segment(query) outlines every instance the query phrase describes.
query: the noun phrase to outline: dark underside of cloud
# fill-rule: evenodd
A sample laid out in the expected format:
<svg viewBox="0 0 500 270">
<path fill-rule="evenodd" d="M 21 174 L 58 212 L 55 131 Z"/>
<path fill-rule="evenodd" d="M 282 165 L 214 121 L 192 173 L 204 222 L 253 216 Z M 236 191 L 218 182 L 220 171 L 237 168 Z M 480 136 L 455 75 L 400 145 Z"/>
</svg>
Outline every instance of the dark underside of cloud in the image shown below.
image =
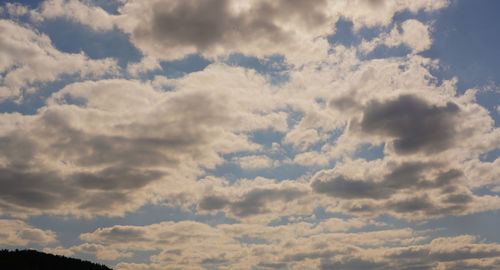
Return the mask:
<svg viewBox="0 0 500 270">
<path fill-rule="evenodd" d="M 371 179 L 351 179 L 342 175 L 317 177 L 312 181 L 311 186 L 314 192 L 336 198 L 349 200 L 362 199 L 372 199 L 384 203 L 378 206 L 387 211 L 392 211 L 398 213 L 405 213 L 420 212 L 430 216 L 435 216 L 447 214 L 458 214 L 466 210 L 469 204 L 473 199 L 472 195 L 459 189 L 459 181 L 463 174 L 460 170 L 455 169 L 451 169 L 440 171 L 438 163 L 415 163 L 404 163 L 394 168 L 383 177 L 381 181 L 374 181 Z M 356 204 L 347 209 L 351 212 L 368 213 L 376 210 L 373 206 Z M 444 196 L 438 204 L 429 198 L 428 191 L 437 190 Z M 406 194 L 404 199 L 393 197 L 398 194 Z M 427 176 L 430 169 L 433 172 L 432 177 Z"/>
<path fill-rule="evenodd" d="M 167 49 L 170 47 L 191 46 L 202 52 L 209 50 L 219 45 L 232 47 L 247 43 L 257 39 L 264 38 L 276 44 L 286 41 L 292 35 L 275 23 L 276 20 L 284 20 L 299 19 L 305 26 L 312 27 L 323 23 L 326 19 L 322 11 L 326 4 L 324 0 L 305 1 L 289 0 L 281 0 L 269 2 L 263 2 L 253 6 L 249 10 L 236 14 L 231 11 L 230 0 L 211 0 L 197 1 L 189 0 L 187 1 L 172 1 L 167 3 L 158 1 L 151 5 L 152 18 L 150 22 L 139 24 L 134 30 L 132 34 L 133 39 L 146 43 L 151 42 L 147 46 L 159 47 Z"/>
<path fill-rule="evenodd" d="M 395 139 L 392 142 L 397 153 L 403 155 L 421 152 L 428 154 L 439 153 L 455 145 L 457 136 L 455 126 L 460 109 L 455 103 L 449 102 L 444 106 L 431 105 L 422 99 L 414 95 L 401 95 L 396 99 L 383 102 L 376 101 L 372 101 L 363 109 L 363 117 L 360 123 L 353 121 L 350 129 L 355 130 L 359 129 L 363 134 L 383 136 Z"/>
<path fill-rule="evenodd" d="M 258 188 L 248 192 L 238 199 L 233 201 L 221 196 L 217 196 L 209 195 L 202 198 L 198 205 L 201 210 L 219 210 L 229 206 L 230 212 L 237 217 L 246 217 L 266 213 L 269 211 L 267 207 L 269 203 L 280 201 L 286 203 L 306 195 L 307 191 L 300 190 L 295 188 L 273 189 L 258 189 Z"/>
</svg>

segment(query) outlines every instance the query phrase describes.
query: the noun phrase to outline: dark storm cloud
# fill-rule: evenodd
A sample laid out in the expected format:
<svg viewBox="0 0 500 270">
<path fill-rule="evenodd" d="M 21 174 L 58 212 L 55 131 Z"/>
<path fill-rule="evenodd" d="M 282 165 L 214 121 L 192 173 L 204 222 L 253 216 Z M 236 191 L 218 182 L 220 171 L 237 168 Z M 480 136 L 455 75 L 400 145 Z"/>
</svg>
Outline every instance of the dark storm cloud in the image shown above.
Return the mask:
<svg viewBox="0 0 500 270">
<path fill-rule="evenodd" d="M 445 150 L 454 145 L 456 136 L 455 124 L 457 120 L 457 116 L 460 110 L 455 103 L 449 102 L 444 106 L 431 105 L 414 95 L 401 95 L 396 99 L 383 102 L 375 101 L 370 102 L 365 108 L 363 114 L 363 118 L 359 124 L 360 130 L 364 133 L 391 137 L 396 138 L 393 140 L 394 148 L 398 154 L 411 154 L 417 152 L 423 152 L 428 154 L 437 153 Z M 356 130 L 358 124 L 353 121 L 351 128 Z"/>
<path fill-rule="evenodd" d="M 182 46 L 192 46 L 202 52 L 217 45 L 234 46 L 247 43 L 260 38 L 265 38 L 277 44 L 287 40 L 290 34 L 275 23 L 276 19 L 282 20 L 299 19 L 305 26 L 312 27 L 325 22 L 326 18 L 322 11 L 326 4 L 325 0 L 304 1 L 294 0 L 283 0 L 268 2 L 262 2 L 239 14 L 233 14 L 230 9 L 230 0 L 204 0 L 200 1 L 188 0 L 186 1 L 156 1 L 151 5 L 152 21 L 142 21 L 132 32 L 133 39 L 156 49 L 160 48 L 169 49 Z"/>
<path fill-rule="evenodd" d="M 255 189 L 245 194 L 241 200 L 232 203 L 230 207 L 232 213 L 236 216 L 241 217 L 245 217 L 253 215 L 260 214 L 268 212 L 267 204 L 275 201 L 279 201 L 288 202 L 296 199 L 305 195 L 307 192 L 298 189 L 292 188 L 286 189 Z"/>
</svg>

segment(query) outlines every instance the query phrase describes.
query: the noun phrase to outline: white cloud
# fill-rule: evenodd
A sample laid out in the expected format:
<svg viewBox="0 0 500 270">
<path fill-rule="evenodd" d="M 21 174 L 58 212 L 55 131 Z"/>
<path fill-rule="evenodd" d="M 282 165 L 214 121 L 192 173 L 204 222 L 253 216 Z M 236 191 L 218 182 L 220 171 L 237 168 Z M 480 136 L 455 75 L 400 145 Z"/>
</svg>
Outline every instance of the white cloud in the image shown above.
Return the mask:
<svg viewBox="0 0 500 270">
<path fill-rule="evenodd" d="M 65 248 L 61 246 L 58 246 L 54 248 L 48 248 L 50 247 L 43 248 L 43 252 L 69 257 L 74 255 L 74 253 L 72 250 Z"/>
<path fill-rule="evenodd" d="M 3 73 L 0 79 L 0 100 L 11 98 L 22 98 L 24 92 L 34 92 L 37 88 L 37 83 L 44 83 L 54 81 L 64 74 L 74 74 L 78 75 L 82 78 L 89 77 L 98 77 L 107 74 L 112 74 L 117 72 L 118 68 L 115 60 L 108 58 L 100 60 L 91 60 L 82 53 L 76 54 L 63 53 L 54 48 L 49 37 L 25 26 L 22 26 L 12 21 L 6 20 L 0 20 L 0 30 L 4 38 L 0 42 L 0 73 Z"/>
<path fill-rule="evenodd" d="M 243 169 L 251 170 L 254 169 L 258 169 L 269 168 L 273 166 L 273 160 L 267 156 L 261 155 L 250 155 L 252 156 L 234 157 L 231 161 L 237 164 Z"/>
<path fill-rule="evenodd" d="M 85 243 L 78 246 L 71 247 L 71 250 L 76 251 L 83 253 L 95 255 L 98 259 L 104 260 L 108 260 L 113 261 L 118 259 L 119 258 L 127 258 L 132 256 L 132 252 L 120 252 L 119 250 L 113 249 L 109 247 L 97 244 L 93 244 Z"/>
<path fill-rule="evenodd" d="M 33 18 L 35 20 L 53 19 L 58 18 L 63 18 L 77 22 L 88 26 L 97 31 L 101 31 L 112 30 L 114 27 L 115 16 L 109 14 L 101 8 L 96 6 L 93 6 L 91 1 L 85 0 L 82 1 L 78 0 L 44 0 L 39 6 Z"/>
<path fill-rule="evenodd" d="M 282 268 L 299 269 L 306 267 L 333 267 L 350 269 L 359 265 L 396 269 L 412 264 L 433 267 L 440 265 L 452 266 L 461 263 L 478 263 L 472 259 L 489 258 L 493 260 L 482 260 L 484 266 L 493 266 L 500 256 L 500 245 L 496 243 L 487 243 L 471 235 L 430 238 L 425 231 L 415 231 L 409 228 L 395 229 L 377 229 L 367 232 L 347 232 L 352 229 L 359 229 L 374 223 L 369 220 L 332 218 L 321 222 L 317 225 L 301 221 L 285 225 L 271 226 L 256 224 L 221 224 L 213 227 L 202 223 L 190 221 L 166 222 L 144 226 L 115 226 L 80 235 L 82 240 L 98 243 L 111 249 L 118 248 L 132 252 L 146 250 L 161 249 L 160 253 L 151 257 L 148 264 L 136 264 L 120 263 L 118 268 L 128 269 L 135 267 L 142 269 L 165 269 L 165 265 L 196 270 L 197 266 L 216 267 L 242 268 L 281 266 Z"/>
<path fill-rule="evenodd" d="M 57 242 L 56 238 L 56 234 L 52 231 L 48 230 L 44 230 L 33 227 L 27 224 L 23 220 L 18 220 L 0 219 L 0 226 L 2 229 L 0 233 L 0 244 L 4 246 L 26 246 L 32 244 L 46 245 L 48 244 Z"/>
<path fill-rule="evenodd" d="M 380 45 L 384 45 L 388 47 L 396 47 L 401 45 L 405 45 L 411 49 L 413 53 L 418 53 L 428 49 L 431 47 L 432 42 L 429 31 L 429 26 L 425 25 L 417 20 L 411 19 L 402 23 L 401 26 L 402 31 L 399 31 L 399 26 L 395 26 L 390 33 L 383 33 L 379 36 L 369 41 L 364 40 L 360 45 L 360 50 L 365 54 L 370 52 Z"/>
</svg>

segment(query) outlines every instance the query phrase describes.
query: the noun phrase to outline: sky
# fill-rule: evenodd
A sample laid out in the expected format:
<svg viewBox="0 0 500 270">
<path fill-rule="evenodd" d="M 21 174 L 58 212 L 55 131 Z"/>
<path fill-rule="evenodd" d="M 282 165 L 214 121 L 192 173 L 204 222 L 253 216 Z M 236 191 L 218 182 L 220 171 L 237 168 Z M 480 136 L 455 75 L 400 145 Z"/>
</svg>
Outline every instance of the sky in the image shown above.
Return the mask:
<svg viewBox="0 0 500 270">
<path fill-rule="evenodd" d="M 29 0 L 0 2 L 0 249 L 31 249 L 98 262 L 119 270 L 200 269 L 500 269 L 500 70 L 499 1 L 429 0 Z"/>
</svg>

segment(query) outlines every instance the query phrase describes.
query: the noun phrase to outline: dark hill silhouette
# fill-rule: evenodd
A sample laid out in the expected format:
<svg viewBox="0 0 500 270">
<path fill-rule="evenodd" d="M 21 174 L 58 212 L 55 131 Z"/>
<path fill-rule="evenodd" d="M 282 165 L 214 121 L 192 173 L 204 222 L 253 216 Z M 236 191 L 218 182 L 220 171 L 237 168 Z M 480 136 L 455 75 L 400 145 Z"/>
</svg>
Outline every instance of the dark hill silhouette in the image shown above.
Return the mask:
<svg viewBox="0 0 500 270">
<path fill-rule="evenodd" d="M 111 270 L 107 266 L 77 259 L 57 255 L 49 254 L 33 250 L 17 250 L 13 251 L 5 250 L 0 250 L 0 269 L 11 270 L 57 270 L 61 269 L 68 270 L 66 269 L 77 270 Z"/>
</svg>

